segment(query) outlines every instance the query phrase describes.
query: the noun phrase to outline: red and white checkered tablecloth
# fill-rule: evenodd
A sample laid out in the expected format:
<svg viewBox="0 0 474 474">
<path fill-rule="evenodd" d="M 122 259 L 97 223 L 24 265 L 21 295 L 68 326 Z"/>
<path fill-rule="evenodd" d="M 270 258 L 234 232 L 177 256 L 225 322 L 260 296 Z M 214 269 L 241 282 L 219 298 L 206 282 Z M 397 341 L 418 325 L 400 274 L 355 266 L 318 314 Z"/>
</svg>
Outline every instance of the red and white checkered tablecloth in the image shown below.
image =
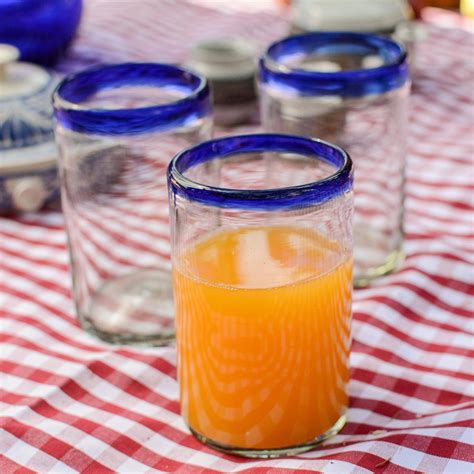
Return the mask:
<svg viewBox="0 0 474 474">
<path fill-rule="evenodd" d="M 420 48 L 413 94 L 407 176 L 406 249 L 408 256 L 401 270 L 367 289 L 356 291 L 354 305 L 351 398 L 347 424 L 341 433 L 317 450 L 287 459 L 252 461 L 218 454 L 192 438 L 179 415 L 175 351 L 169 348 L 141 349 L 109 346 L 91 338 L 77 327 L 73 308 L 62 215 L 53 211 L 0 220 L 0 473 L 138 472 L 320 472 L 351 473 L 380 472 L 469 473 L 474 471 L 473 386 L 474 192 L 474 49 L 473 36 L 465 31 L 429 27 L 429 37 Z M 190 45 L 197 39 L 224 34 L 240 34 L 252 39 L 260 47 L 287 32 L 287 22 L 272 0 L 88 0 L 79 36 L 61 70 L 75 70 L 90 64 L 134 59 L 178 62 L 184 58 Z"/>
</svg>

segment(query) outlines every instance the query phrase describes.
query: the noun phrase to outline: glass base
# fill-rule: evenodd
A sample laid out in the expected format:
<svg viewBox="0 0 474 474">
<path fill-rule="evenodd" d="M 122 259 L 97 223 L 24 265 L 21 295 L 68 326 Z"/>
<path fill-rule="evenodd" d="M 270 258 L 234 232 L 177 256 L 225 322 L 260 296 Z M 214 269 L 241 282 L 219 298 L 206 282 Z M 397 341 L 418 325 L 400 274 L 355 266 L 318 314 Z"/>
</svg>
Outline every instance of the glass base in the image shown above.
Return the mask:
<svg viewBox="0 0 474 474">
<path fill-rule="evenodd" d="M 311 450 L 326 440 L 334 436 L 342 429 L 346 422 L 346 415 L 342 415 L 332 427 L 323 434 L 308 442 L 300 445 L 292 446 L 283 448 L 267 449 L 253 449 L 237 448 L 221 444 L 209 439 L 195 431 L 190 426 L 189 428 L 192 434 L 201 442 L 214 449 L 227 454 L 240 456 L 248 458 L 258 458 L 263 459 L 284 457 L 291 456 Z"/>
<path fill-rule="evenodd" d="M 94 295 L 87 313 L 79 311 L 79 321 L 82 328 L 89 333 L 107 343 L 147 346 L 163 346 L 172 344 L 175 338 L 173 297 L 170 273 L 165 271 L 144 269 L 106 282 Z"/>
<path fill-rule="evenodd" d="M 376 267 L 368 269 L 360 270 L 357 265 L 357 259 L 355 264 L 353 284 L 355 288 L 362 288 L 366 287 L 374 280 L 382 276 L 390 274 L 399 268 L 405 259 L 405 253 L 401 249 L 397 249 L 390 254 L 386 259 L 384 263 Z"/>
</svg>

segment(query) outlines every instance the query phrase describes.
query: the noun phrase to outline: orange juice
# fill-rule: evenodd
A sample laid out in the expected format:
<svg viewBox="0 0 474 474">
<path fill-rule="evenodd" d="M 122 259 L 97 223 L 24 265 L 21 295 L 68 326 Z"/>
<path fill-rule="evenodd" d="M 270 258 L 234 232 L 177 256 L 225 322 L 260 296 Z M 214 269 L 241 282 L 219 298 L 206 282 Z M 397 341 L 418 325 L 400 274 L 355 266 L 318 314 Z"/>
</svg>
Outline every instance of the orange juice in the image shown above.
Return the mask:
<svg viewBox="0 0 474 474">
<path fill-rule="evenodd" d="M 352 261 L 335 242 L 325 239 L 315 232 L 306 228 L 267 226 L 223 230 L 199 241 L 177 256 L 174 267 L 174 275 L 181 410 L 188 425 L 198 434 L 220 445 L 246 449 L 277 449 L 308 443 L 328 431 L 344 414 L 348 404 L 347 387 L 349 372 Z"/>
</svg>

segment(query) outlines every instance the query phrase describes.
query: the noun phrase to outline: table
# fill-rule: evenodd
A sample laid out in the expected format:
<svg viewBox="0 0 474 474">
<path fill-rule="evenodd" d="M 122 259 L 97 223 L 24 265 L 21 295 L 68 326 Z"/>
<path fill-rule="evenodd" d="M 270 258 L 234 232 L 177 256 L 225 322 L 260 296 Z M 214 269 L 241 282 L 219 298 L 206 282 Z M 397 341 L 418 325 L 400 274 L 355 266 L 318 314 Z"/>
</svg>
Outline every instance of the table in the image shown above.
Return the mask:
<svg viewBox="0 0 474 474">
<path fill-rule="evenodd" d="M 2 474 L 36 472 L 134 473 L 143 472 L 302 472 L 317 471 L 343 473 L 385 472 L 468 473 L 474 469 L 473 392 L 473 259 L 474 115 L 473 92 L 474 71 L 473 36 L 465 31 L 428 27 L 429 37 L 421 46 L 413 90 L 407 175 L 406 250 L 408 257 L 400 271 L 375 283 L 371 288 L 354 292 L 354 309 L 351 398 L 348 422 L 342 433 L 317 450 L 288 459 L 252 461 L 226 456 L 208 449 L 190 436 L 179 415 L 175 352 L 173 348 L 138 349 L 105 345 L 82 332 L 76 323 L 70 292 L 70 281 L 62 215 L 55 211 L 0 219 L 0 470 Z M 64 72 L 105 61 L 139 60 L 182 61 L 192 41 L 213 35 L 238 33 L 254 40 L 258 48 L 287 33 L 287 21 L 272 0 L 228 2 L 224 0 L 98 0 L 86 2 L 80 34 L 68 57 L 57 67 Z"/>
</svg>

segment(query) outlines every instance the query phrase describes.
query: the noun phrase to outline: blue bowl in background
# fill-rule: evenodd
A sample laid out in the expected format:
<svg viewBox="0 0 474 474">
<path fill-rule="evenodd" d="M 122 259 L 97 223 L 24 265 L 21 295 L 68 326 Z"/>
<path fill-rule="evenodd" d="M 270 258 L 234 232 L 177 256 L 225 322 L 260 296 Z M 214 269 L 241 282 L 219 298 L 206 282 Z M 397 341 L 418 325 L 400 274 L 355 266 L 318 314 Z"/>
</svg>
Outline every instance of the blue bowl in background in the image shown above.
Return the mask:
<svg viewBox="0 0 474 474">
<path fill-rule="evenodd" d="M 79 24 L 82 10 L 82 0 L 0 0 L 0 43 L 7 43 L 16 46 L 21 52 L 20 60 L 50 66 L 54 64 L 66 50 L 74 36 Z"/>
</svg>

